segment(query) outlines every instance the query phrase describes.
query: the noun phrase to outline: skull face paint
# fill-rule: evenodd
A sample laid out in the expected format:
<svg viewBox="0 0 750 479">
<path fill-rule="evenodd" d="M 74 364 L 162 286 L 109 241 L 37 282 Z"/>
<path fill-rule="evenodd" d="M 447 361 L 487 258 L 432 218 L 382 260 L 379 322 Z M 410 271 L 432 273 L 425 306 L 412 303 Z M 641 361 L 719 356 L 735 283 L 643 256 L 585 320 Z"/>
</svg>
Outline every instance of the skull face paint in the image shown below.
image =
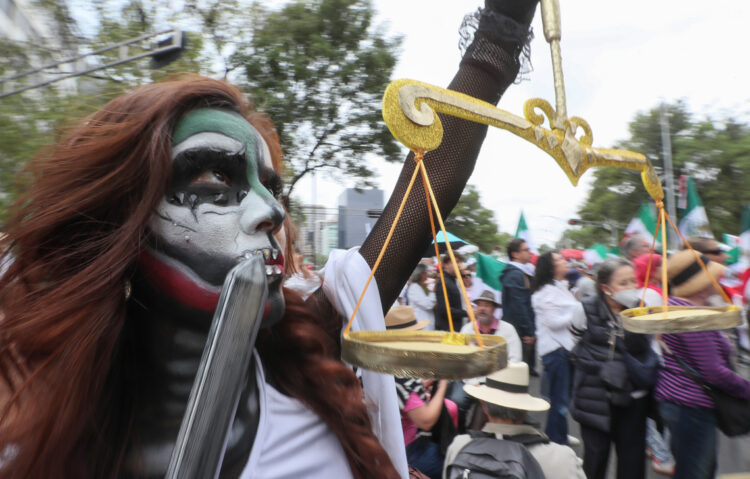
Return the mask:
<svg viewBox="0 0 750 479">
<path fill-rule="evenodd" d="M 265 257 L 269 288 L 269 297 L 264 322 L 273 323 L 283 314 L 283 298 L 281 292 L 284 258 L 273 234 L 281 227 L 285 214 L 276 198 L 281 192 L 281 179 L 273 169 L 268 148 L 259 133 L 239 114 L 223 110 L 206 108 L 192 111 L 181 120 L 173 134 L 173 180 L 149 224 L 153 238 L 141 256 L 140 263 L 151 284 L 162 293 L 192 309 L 213 313 L 226 274 L 247 252 L 262 251 Z"/>
</svg>

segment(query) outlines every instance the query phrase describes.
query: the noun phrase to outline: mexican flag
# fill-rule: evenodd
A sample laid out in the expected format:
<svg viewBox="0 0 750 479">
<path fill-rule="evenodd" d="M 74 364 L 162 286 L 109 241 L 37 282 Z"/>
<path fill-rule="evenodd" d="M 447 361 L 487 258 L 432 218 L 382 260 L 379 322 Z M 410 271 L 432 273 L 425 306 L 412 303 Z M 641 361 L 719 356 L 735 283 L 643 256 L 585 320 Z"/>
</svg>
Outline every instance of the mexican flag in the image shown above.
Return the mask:
<svg viewBox="0 0 750 479">
<path fill-rule="evenodd" d="M 741 250 L 740 243 L 741 237 L 724 233 L 722 237 L 722 244 L 718 245 L 726 252 L 728 256 L 727 260 L 727 264 L 734 264 L 738 262 L 741 256 Z"/>
<path fill-rule="evenodd" d="M 657 220 L 655 209 L 651 203 L 642 203 L 636 217 L 633 218 L 625 230 L 625 237 L 636 235 L 643 236 L 649 243 L 653 242 L 653 234 L 656 228 Z M 661 232 L 656 236 L 660 240 L 661 238 Z"/>
<path fill-rule="evenodd" d="M 681 233 L 686 237 L 692 236 L 707 237 L 714 238 L 710 229 L 705 209 L 700 199 L 695 183 L 691 177 L 687 177 L 686 181 L 680 181 L 685 185 L 684 189 L 681 193 L 680 207 L 681 207 L 679 226 Z"/>
<path fill-rule="evenodd" d="M 499 261 L 491 256 L 480 253 L 476 253 L 476 278 L 481 280 L 484 285 L 497 291 L 501 291 L 502 287 L 499 278 L 501 273 L 506 267 L 505 263 Z"/>
<path fill-rule="evenodd" d="M 744 252 L 746 254 L 750 254 L 750 205 L 745 205 L 742 210 L 740 224 L 740 247 Z"/>
<path fill-rule="evenodd" d="M 539 254 L 535 244 L 532 240 L 524 215 L 523 210 L 521 212 L 515 237 L 524 239 L 533 254 Z"/>
<path fill-rule="evenodd" d="M 591 266 L 593 266 L 601 262 L 605 259 L 611 254 L 613 254 L 612 250 L 605 244 L 598 243 L 593 245 L 589 248 L 585 250 L 583 255 L 586 262 Z"/>
</svg>

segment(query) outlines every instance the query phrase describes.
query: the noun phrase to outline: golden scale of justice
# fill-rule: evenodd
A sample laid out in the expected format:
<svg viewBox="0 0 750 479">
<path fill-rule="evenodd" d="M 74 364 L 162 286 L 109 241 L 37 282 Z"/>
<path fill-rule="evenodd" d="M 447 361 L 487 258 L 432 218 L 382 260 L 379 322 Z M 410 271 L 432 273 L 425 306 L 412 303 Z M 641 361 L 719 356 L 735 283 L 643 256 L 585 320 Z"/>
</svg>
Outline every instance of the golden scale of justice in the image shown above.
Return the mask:
<svg viewBox="0 0 750 479">
<path fill-rule="evenodd" d="M 394 137 L 414 152 L 417 165 L 384 244 L 360 297 L 360 303 L 388 245 L 418 174 L 424 185 L 434 240 L 436 219 L 445 236 L 446 230 L 422 159 L 425 151 L 435 150 L 442 142 L 443 130 L 437 112 L 507 130 L 534 144 L 554 158 L 575 187 L 584 172 L 595 165 L 639 170 L 646 190 L 655 201 L 659 214 L 651 249 L 653 253 L 659 228 L 662 234 L 662 280 L 663 304 L 667 304 L 668 291 L 666 245 L 666 227 L 667 221 L 689 247 L 665 210 L 664 195 L 659 178 L 645 155 L 625 150 L 592 147 L 593 137 L 589 124 L 580 117 L 567 117 L 560 45 L 561 32 L 558 0 L 540 0 L 545 39 L 550 45 L 553 68 L 556 109 L 543 99 L 533 98 L 524 104 L 524 119 L 473 97 L 413 80 L 396 80 L 387 87 L 383 101 L 383 117 Z M 484 376 L 507 365 L 507 344 L 503 337 L 480 334 L 472 309 L 467 310 L 476 334 L 466 335 L 455 332 L 451 314 L 447 309 L 450 331 L 349 331 L 359 308 L 358 303 L 343 334 L 342 360 L 358 367 L 403 377 L 458 379 Z M 736 306 L 719 307 L 665 306 L 645 307 L 642 297 L 640 307 L 621 312 L 623 326 L 630 331 L 641 333 L 669 333 L 731 328 L 741 324 L 740 308 Z M 731 302 L 696 252 L 690 247 L 699 262 L 727 303 Z M 445 242 L 453 268 L 459 270 L 450 242 Z M 460 274 L 457 278 L 465 303 L 471 304 Z M 437 242 L 433 241 L 437 258 L 440 263 Z M 543 126 L 545 115 L 549 122 L 550 130 Z M 652 270 L 648 262 L 646 284 Z M 576 137 L 580 128 L 584 132 L 580 138 Z M 443 282 L 443 294 L 447 300 L 447 293 Z M 439 263 L 441 278 L 444 269 Z"/>
</svg>

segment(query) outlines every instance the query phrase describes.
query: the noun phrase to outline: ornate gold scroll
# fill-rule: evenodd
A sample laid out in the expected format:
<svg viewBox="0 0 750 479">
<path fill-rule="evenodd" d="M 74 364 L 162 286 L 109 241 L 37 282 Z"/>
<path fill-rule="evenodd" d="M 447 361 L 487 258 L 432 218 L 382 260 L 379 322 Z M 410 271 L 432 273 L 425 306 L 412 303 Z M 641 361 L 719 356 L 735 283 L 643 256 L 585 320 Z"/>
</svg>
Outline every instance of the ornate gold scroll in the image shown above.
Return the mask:
<svg viewBox="0 0 750 479">
<path fill-rule="evenodd" d="M 658 176 L 647 158 L 641 154 L 625 150 L 592 147 L 593 135 L 590 127 L 584 119 L 577 117 L 564 118 L 547 101 L 537 98 L 528 100 L 524 106 L 524 119 L 485 102 L 467 95 L 413 80 L 403 79 L 394 81 L 387 87 L 383 101 L 383 117 L 394 137 L 410 149 L 429 151 L 437 148 L 442 141 L 443 129 L 437 113 L 446 114 L 506 130 L 534 144 L 554 158 L 573 184 L 577 185 L 578 181 L 585 171 L 592 167 L 601 166 L 631 169 L 640 171 L 645 190 L 656 200 L 664 199 L 664 195 Z M 544 127 L 545 117 L 548 121 L 549 129 Z M 576 137 L 580 129 L 583 135 Z"/>
</svg>

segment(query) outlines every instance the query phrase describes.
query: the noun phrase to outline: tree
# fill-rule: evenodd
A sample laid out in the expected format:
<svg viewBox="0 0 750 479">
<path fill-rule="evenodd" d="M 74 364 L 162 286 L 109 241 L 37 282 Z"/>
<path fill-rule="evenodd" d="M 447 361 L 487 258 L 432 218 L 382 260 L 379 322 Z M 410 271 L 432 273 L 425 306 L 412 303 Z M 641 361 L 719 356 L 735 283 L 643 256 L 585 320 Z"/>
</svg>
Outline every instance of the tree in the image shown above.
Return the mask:
<svg viewBox="0 0 750 479">
<path fill-rule="evenodd" d="M 750 200 L 750 192 L 743 185 L 743 180 L 750 176 L 750 126 L 739 123 L 731 117 L 715 120 L 709 118 L 696 119 L 683 101 L 665 106 L 671 137 L 674 176 L 685 174 L 694 178 L 715 235 L 738 232 L 741 207 Z M 594 182 L 586 200 L 578 211 L 581 219 L 593 221 L 612 221 L 626 224 L 636 215 L 641 202 L 652 201 L 643 188 L 638 172 L 605 167 L 594 170 Z M 630 137 L 617 146 L 642 153 L 647 156 L 659 174 L 663 177 L 661 134 L 659 121 L 660 109 L 658 105 L 647 112 L 638 113 L 629 125 Z M 607 232 L 601 229 L 586 227 L 579 229 L 566 231 L 561 240 L 583 247 L 599 242 L 608 243 Z"/>
<path fill-rule="evenodd" d="M 96 24 L 88 26 L 85 33 L 75 24 L 65 1 L 38 0 L 56 22 L 55 29 L 73 54 L 88 51 L 172 26 L 181 26 L 188 34 L 188 48 L 178 60 L 155 71 L 147 58 L 99 71 L 80 78 L 78 92 L 71 96 L 55 88 L 45 88 L 0 100 L 0 119 L 5 129 L 0 141 L 0 222 L 13 192 L 9 180 L 35 152 L 54 141 L 59 127 L 85 116 L 124 91 L 181 72 L 191 72 L 229 80 L 251 96 L 259 109 L 269 113 L 279 132 L 286 159 L 287 197 L 299 179 L 309 172 L 324 169 L 337 176 L 349 176 L 358 179 L 357 186 L 369 186 L 373 173 L 369 160 L 375 156 L 391 161 L 401 160 L 403 152 L 380 118 L 380 99 L 394 67 L 400 39 L 387 37 L 372 25 L 374 10 L 368 0 L 294 0 L 276 11 L 238 0 L 215 2 L 204 0 L 186 0 L 168 5 L 156 0 L 93 0 L 89 6 L 95 11 Z M 26 70 L 53 56 L 47 47 L 0 41 L 0 75 Z M 103 63 L 118 58 L 119 50 L 101 54 L 91 61 Z"/>
<path fill-rule="evenodd" d="M 323 169 L 358 179 L 357 187 L 371 186 L 372 171 L 367 160 L 367 156 L 377 156 L 389 161 L 401 161 L 402 151 L 382 120 L 380 109 L 381 98 L 395 64 L 400 38 L 389 38 L 372 26 L 374 11 L 369 1 L 355 0 L 294 0 L 276 12 L 256 6 L 251 38 L 247 45 L 240 45 L 231 62 L 234 67 L 242 67 L 245 75 L 242 85 L 251 95 L 260 109 L 268 113 L 276 124 L 286 159 L 287 197 L 291 194 L 297 182 L 308 173 Z"/>
<path fill-rule="evenodd" d="M 467 185 L 459 201 L 445 222 L 446 229 L 450 232 L 470 243 L 476 245 L 482 252 L 490 253 L 496 245 L 504 248 L 508 241 L 512 240 L 512 235 L 505 233 L 500 233 L 494 218 L 494 213 L 481 204 L 479 193 L 475 185 Z"/>
</svg>

